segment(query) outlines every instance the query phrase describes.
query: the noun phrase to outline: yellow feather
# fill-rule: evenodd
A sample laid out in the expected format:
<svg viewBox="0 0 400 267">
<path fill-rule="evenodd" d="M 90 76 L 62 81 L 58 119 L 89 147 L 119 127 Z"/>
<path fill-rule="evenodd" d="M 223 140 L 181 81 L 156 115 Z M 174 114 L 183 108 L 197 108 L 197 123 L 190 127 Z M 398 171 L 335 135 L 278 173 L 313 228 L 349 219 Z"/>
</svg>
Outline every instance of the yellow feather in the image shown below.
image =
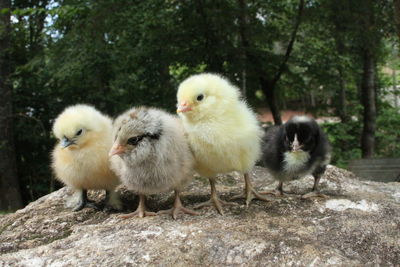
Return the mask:
<svg viewBox="0 0 400 267">
<path fill-rule="evenodd" d="M 247 172 L 253 167 L 260 156 L 261 152 L 261 140 L 263 132 L 259 125 L 255 115 L 247 106 L 245 102 L 239 99 L 240 91 L 224 79 L 216 75 L 210 74 L 201 74 L 190 77 L 181 84 L 178 90 L 178 104 L 187 101 L 192 107 L 192 111 L 179 114 L 182 119 L 193 152 L 196 160 L 196 170 L 200 175 L 211 177 L 219 173 L 223 173 L 233 171 Z M 200 101 L 196 101 L 196 97 L 200 94 L 204 94 L 204 100 Z"/>
<path fill-rule="evenodd" d="M 111 119 L 97 111 L 92 107 L 84 105 L 77 105 L 67 108 L 56 120 L 53 129 L 55 136 L 60 139 L 64 137 L 73 138 L 78 130 L 82 128 L 87 129 L 80 137 L 76 139 L 76 144 L 63 149 L 58 143 L 55 147 L 52 154 L 52 167 L 58 180 L 74 189 L 103 189 L 112 190 L 120 183 L 115 174 L 110 170 L 108 153 L 112 144 L 112 136 L 111 130 L 112 124 Z"/>
</svg>

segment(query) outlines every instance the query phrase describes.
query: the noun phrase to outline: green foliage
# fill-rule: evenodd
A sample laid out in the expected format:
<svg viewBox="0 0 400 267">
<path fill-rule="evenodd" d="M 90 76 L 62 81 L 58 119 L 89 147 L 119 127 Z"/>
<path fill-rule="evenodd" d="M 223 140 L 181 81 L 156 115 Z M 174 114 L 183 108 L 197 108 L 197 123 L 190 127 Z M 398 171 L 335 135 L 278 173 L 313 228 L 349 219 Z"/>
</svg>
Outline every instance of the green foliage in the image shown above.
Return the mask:
<svg viewBox="0 0 400 267">
<path fill-rule="evenodd" d="M 354 159 L 361 158 L 361 150 L 359 146 L 359 141 L 361 133 L 362 127 L 360 122 L 356 121 L 352 121 L 345 124 L 341 123 L 325 123 L 321 125 L 324 131 L 327 135 L 332 147 L 332 155 L 331 164 L 344 168 L 348 166 L 347 165 L 349 160 Z"/>
<path fill-rule="evenodd" d="M 376 135 L 377 141 L 376 151 L 377 157 L 400 157 L 400 136 L 399 132 L 400 118 L 400 114 L 399 110 L 391 107 L 386 107 L 380 110 L 379 115 L 377 121 L 377 131 Z"/>
<path fill-rule="evenodd" d="M 342 168 L 346 168 L 350 160 L 361 158 L 360 139 L 362 128 L 362 123 L 358 120 L 353 120 L 345 124 L 343 123 L 325 123 L 321 125 L 329 140 L 332 146 L 332 158 L 331 163 Z M 400 110 L 387 106 L 379 112 L 377 120 L 376 142 L 376 158 L 385 158 L 400 157 L 400 137 L 398 129 L 398 125 L 400 125 Z"/>
<path fill-rule="evenodd" d="M 180 82 L 191 74 L 205 71 L 223 73 L 239 86 L 243 83 L 243 73 L 246 73 L 247 96 L 249 103 L 265 106 L 265 97 L 260 90 L 259 77 L 254 74 L 260 67 L 271 80 L 283 60 L 297 14 L 299 0 L 275 1 L 246 1 L 246 31 L 251 47 L 244 47 L 240 34 L 240 16 L 242 11 L 237 0 L 210 1 L 118 0 L 81 1 L 77 0 L 44 0 L 39 1 L 15 0 L 13 4 L 12 43 L 12 56 L 10 64 L 13 70 L 15 136 L 17 147 L 19 177 L 26 202 L 37 198 L 53 189 L 49 164 L 51 151 L 56 141 L 51 134 L 52 121 L 66 106 L 78 103 L 92 104 L 105 113 L 114 116 L 133 105 L 147 105 L 161 107 L 174 113 L 175 107 L 176 88 Z M 378 61 L 381 67 L 388 61 L 393 41 L 392 12 L 387 1 L 372 1 L 377 20 L 370 34 L 364 35 L 357 21 L 367 22 L 363 19 L 364 1 L 311 0 L 306 2 L 304 13 L 292 54 L 277 87 L 281 105 L 289 108 L 299 108 L 330 116 L 339 114 L 340 104 L 338 98 L 342 80 L 345 88 L 347 109 L 350 116 L 359 118 L 361 113 L 359 94 L 361 66 L 360 49 L 362 43 L 371 42 L 377 50 Z M 343 123 L 323 125 L 333 145 L 333 163 L 343 167 L 351 159 L 360 157 L 361 120 Z M 381 102 L 379 104 L 377 152 L 379 156 L 398 156 L 398 136 L 393 125 L 399 125 L 398 113 Z M 244 52 L 250 52 L 257 57 L 254 62 L 245 60 Z M 380 87 L 385 87 L 393 81 L 389 78 L 380 79 Z M 389 60 L 392 68 L 398 67 L 398 60 Z"/>
</svg>

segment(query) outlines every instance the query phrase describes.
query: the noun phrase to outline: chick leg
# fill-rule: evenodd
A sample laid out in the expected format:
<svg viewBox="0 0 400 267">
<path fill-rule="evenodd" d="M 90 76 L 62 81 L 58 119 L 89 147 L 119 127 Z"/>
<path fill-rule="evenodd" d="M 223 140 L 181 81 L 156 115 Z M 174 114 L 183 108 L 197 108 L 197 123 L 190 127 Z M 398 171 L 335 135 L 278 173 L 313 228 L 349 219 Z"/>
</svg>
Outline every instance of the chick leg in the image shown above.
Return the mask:
<svg viewBox="0 0 400 267">
<path fill-rule="evenodd" d="M 119 216 L 119 218 L 126 219 L 133 217 L 137 217 L 135 216 L 142 218 L 146 216 L 153 216 L 158 215 L 154 212 L 152 212 L 146 211 L 145 202 L 146 197 L 142 194 L 139 194 L 139 203 L 138 208 L 134 212 L 127 214 Z"/>
<path fill-rule="evenodd" d="M 122 210 L 122 204 L 120 200 L 119 195 L 116 191 L 112 190 L 113 191 L 106 190 L 105 205 L 103 210 L 107 212 L 114 210 Z"/>
<path fill-rule="evenodd" d="M 173 218 L 173 219 L 177 219 L 179 213 L 183 213 L 191 215 L 198 215 L 200 214 L 196 212 L 186 208 L 182 205 L 182 203 L 180 199 L 180 194 L 178 190 L 175 190 L 175 199 L 174 203 L 173 208 L 166 210 L 159 211 L 157 214 L 171 214 Z"/>
<path fill-rule="evenodd" d="M 237 205 L 237 203 L 233 202 L 226 202 L 222 200 L 218 197 L 215 184 L 215 180 L 213 179 L 209 179 L 211 190 L 211 196 L 210 200 L 199 204 L 194 207 L 196 209 L 201 208 L 207 206 L 214 206 L 221 215 L 224 215 L 222 208 L 223 205 L 231 205 L 229 206 Z"/>
<path fill-rule="evenodd" d="M 314 174 L 314 185 L 311 192 L 305 194 L 301 196 L 302 199 L 317 198 L 327 198 L 329 197 L 325 195 L 321 193 L 320 193 L 318 188 L 320 177 L 321 179 L 322 174 Z"/>
<path fill-rule="evenodd" d="M 73 211 L 77 211 L 81 210 L 86 207 L 91 208 L 98 209 L 98 208 L 93 201 L 88 200 L 87 195 L 87 190 L 78 190 L 79 198 L 77 205 L 73 208 Z"/>
<path fill-rule="evenodd" d="M 283 183 L 284 182 L 280 181 L 277 188 L 275 190 L 269 191 L 264 191 L 259 193 L 262 194 L 268 194 L 273 195 L 277 197 L 281 197 L 285 196 L 285 194 L 283 190 Z"/>
<path fill-rule="evenodd" d="M 246 206 L 248 207 L 252 199 L 256 198 L 257 199 L 264 201 L 268 201 L 270 200 L 260 195 L 261 194 L 256 191 L 252 185 L 248 172 L 244 174 L 245 185 L 245 189 L 243 193 L 235 196 L 232 199 L 246 198 Z"/>
</svg>

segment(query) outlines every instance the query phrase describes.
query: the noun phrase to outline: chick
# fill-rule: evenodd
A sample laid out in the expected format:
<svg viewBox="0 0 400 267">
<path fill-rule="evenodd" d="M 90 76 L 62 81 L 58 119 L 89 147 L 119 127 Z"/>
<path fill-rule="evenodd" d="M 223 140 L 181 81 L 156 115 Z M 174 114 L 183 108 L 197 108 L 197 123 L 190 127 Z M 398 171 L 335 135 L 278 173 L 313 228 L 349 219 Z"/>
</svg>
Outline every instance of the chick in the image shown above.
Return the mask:
<svg viewBox="0 0 400 267">
<path fill-rule="evenodd" d="M 121 218 L 129 218 L 135 216 L 142 217 L 156 215 L 155 213 L 146 211 L 145 202 L 145 195 L 166 192 L 170 190 L 175 190 L 175 200 L 173 208 L 159 213 L 170 213 L 175 220 L 180 212 L 193 215 L 197 215 L 197 213 L 188 209 L 183 207 L 179 196 L 181 191 L 186 184 L 192 177 L 193 158 L 186 139 L 184 135 L 184 131 L 178 118 L 163 111 L 152 108 L 141 107 L 130 109 L 118 117 L 114 123 L 113 130 L 114 144 L 109 154 L 111 158 L 112 167 L 126 186 L 139 194 L 139 205 L 136 211 Z"/>
<path fill-rule="evenodd" d="M 75 211 L 80 210 L 86 206 L 92 207 L 95 206 L 88 201 L 87 194 L 88 189 L 106 189 L 106 208 L 121 209 L 121 204 L 118 195 L 115 190 L 119 183 L 117 176 L 111 171 L 108 156 L 108 152 L 112 144 L 112 123 L 111 119 L 101 113 L 91 106 L 85 105 L 75 105 L 66 108 L 56 119 L 53 128 L 54 135 L 58 138 L 59 142 L 55 147 L 52 153 L 52 165 L 56 178 L 74 190 L 78 198 L 78 202 L 73 209 Z"/>
<path fill-rule="evenodd" d="M 179 85 L 177 96 L 177 111 L 182 120 L 192 150 L 195 158 L 195 170 L 201 175 L 209 178 L 211 189 L 211 199 L 197 207 L 213 205 L 219 213 L 223 214 L 222 205 L 228 205 L 233 204 L 220 200 L 216 192 L 215 183 L 216 175 L 233 171 L 238 171 L 244 174 L 245 184 L 244 194 L 234 198 L 245 197 L 247 206 L 254 197 L 264 201 L 268 200 L 254 190 L 249 177 L 249 172 L 253 167 L 260 156 L 263 131 L 260 126 L 255 115 L 240 97 L 239 89 L 234 86 L 227 80 L 219 75 L 204 73 L 189 77 Z"/>
<path fill-rule="evenodd" d="M 270 192 L 263 192 L 278 195 L 283 195 L 283 182 L 298 179 L 310 174 L 314 175 L 314 185 L 312 191 L 302 196 L 303 198 L 318 197 L 325 197 L 318 192 L 318 184 L 321 177 L 324 174 L 326 167 L 330 160 L 330 146 L 326 136 L 315 120 L 305 116 L 295 116 L 283 125 L 270 128 L 267 132 L 265 138 L 265 144 L 263 154 L 263 163 L 270 171 L 275 179 L 279 181 L 277 190 Z"/>
</svg>

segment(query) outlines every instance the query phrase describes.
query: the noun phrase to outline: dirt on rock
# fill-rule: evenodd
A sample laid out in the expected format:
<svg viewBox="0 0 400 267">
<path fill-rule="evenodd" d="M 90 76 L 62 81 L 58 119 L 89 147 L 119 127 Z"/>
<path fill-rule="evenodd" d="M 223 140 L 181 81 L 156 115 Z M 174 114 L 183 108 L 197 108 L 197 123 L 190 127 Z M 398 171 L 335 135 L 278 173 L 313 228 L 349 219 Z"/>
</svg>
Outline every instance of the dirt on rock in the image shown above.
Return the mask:
<svg viewBox="0 0 400 267">
<path fill-rule="evenodd" d="M 330 165 L 321 180 L 320 189 L 328 198 L 324 199 L 302 200 L 299 196 L 309 191 L 314 179 L 310 177 L 284 184 L 284 189 L 291 194 L 281 198 L 272 197 L 270 202 L 253 200 L 247 209 L 243 200 L 236 200 L 238 206 L 224 206 L 225 216 L 220 216 L 212 207 L 199 210 L 200 216 L 181 215 L 176 221 L 168 215 L 123 220 L 118 217 L 121 213 L 108 213 L 87 208 L 75 213 L 64 206 L 70 190 L 64 188 L 45 196 L 14 213 L 0 216 L 0 266 L 122 266 L 145 265 L 180 266 L 218 266 L 225 265 L 262 266 L 324 266 L 328 265 L 345 266 L 364 266 L 369 265 L 398 266 L 400 259 L 400 183 L 384 183 L 361 181 L 354 174 Z M 209 198 L 209 187 L 206 179 L 197 176 L 182 195 L 183 203 L 189 208 Z M 217 187 L 222 199 L 229 200 L 236 194 L 240 193 L 244 186 L 242 177 L 236 172 L 220 177 Z M 260 190 L 271 190 L 277 185 L 264 168 L 256 167 L 251 174 L 256 188 Z M 148 197 L 148 208 L 153 211 L 170 208 L 173 202 L 172 193 L 156 195 Z M 136 209 L 137 199 L 133 193 L 121 188 L 122 198 L 128 211 Z M 99 202 L 104 196 L 104 192 L 92 191 L 90 197 Z"/>
</svg>

